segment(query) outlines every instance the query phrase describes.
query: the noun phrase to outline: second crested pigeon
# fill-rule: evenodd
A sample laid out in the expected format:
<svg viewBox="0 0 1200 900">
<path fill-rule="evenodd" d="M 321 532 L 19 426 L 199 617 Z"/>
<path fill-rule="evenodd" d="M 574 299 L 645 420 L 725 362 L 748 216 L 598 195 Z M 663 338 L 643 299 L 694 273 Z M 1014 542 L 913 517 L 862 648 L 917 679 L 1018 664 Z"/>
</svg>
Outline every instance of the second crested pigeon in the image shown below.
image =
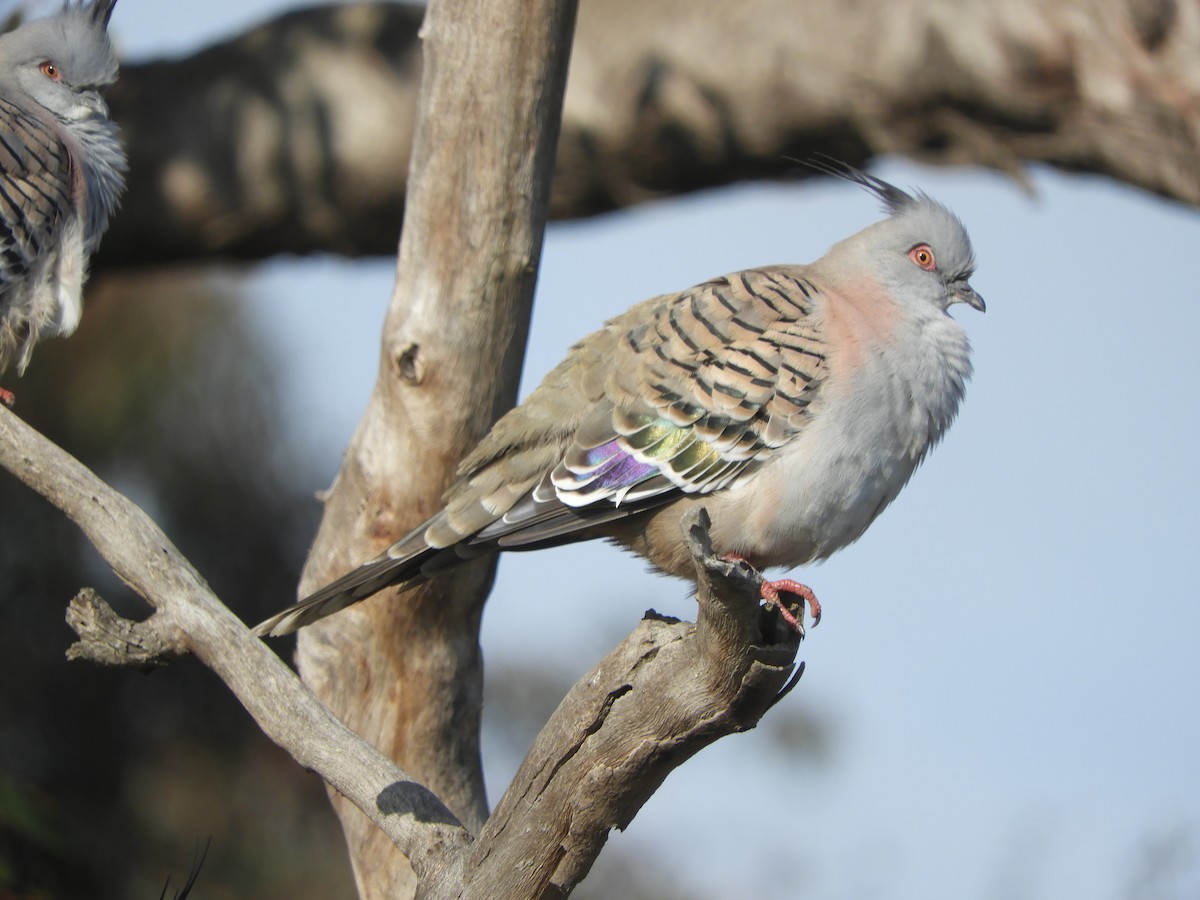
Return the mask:
<svg viewBox="0 0 1200 900">
<path fill-rule="evenodd" d="M 122 194 L 127 161 L 100 90 L 115 81 L 119 67 L 106 31 L 116 0 L 68 1 L 57 15 L 24 24 L 0 37 L 0 374 L 14 365 L 19 373 L 25 370 L 35 345 L 43 336 L 72 334 L 79 322 L 89 257 L 96 249 Z M 10 393 L 0 390 L 0 396 L 12 401 Z"/>
</svg>

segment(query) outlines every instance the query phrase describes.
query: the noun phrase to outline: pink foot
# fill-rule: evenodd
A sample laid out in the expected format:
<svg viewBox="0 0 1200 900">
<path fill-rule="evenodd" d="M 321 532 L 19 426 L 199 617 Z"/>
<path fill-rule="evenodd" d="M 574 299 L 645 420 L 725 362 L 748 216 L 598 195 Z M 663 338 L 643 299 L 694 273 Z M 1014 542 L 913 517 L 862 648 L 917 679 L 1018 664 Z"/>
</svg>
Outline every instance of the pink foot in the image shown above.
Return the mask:
<svg viewBox="0 0 1200 900">
<path fill-rule="evenodd" d="M 761 597 L 770 606 L 777 606 L 781 616 L 795 632 L 803 633 L 802 617 L 803 610 L 800 618 L 796 617 L 780 599 L 780 593 L 788 593 L 797 596 L 807 605 L 813 620 L 813 627 L 817 626 L 821 619 L 821 606 L 814 593 L 808 586 L 789 579 L 772 581 L 763 581 L 760 590 Z"/>
<path fill-rule="evenodd" d="M 808 586 L 789 579 L 772 581 L 763 581 L 760 588 L 760 595 L 767 605 L 777 607 L 782 618 L 796 633 L 803 635 L 804 631 L 802 620 L 803 609 L 799 618 L 792 613 L 780 600 L 780 593 L 788 593 L 799 597 L 808 607 L 813 619 L 813 627 L 819 624 L 821 617 L 821 606 L 814 593 Z M 726 554 L 723 558 L 730 561 L 751 563 L 743 556 L 736 553 Z"/>
<path fill-rule="evenodd" d="M 14 407 L 15 401 L 15 395 L 6 389 L 0 388 L 0 402 L 11 409 Z"/>
</svg>

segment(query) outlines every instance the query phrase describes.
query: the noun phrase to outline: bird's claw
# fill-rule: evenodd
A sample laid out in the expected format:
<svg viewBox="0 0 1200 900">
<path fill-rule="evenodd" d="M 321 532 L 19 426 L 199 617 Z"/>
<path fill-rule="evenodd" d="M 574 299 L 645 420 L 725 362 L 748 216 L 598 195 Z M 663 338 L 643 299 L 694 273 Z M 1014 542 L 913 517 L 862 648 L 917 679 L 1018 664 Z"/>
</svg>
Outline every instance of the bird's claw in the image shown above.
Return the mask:
<svg viewBox="0 0 1200 900">
<path fill-rule="evenodd" d="M 2 388 L 0 388 L 0 403 L 11 409 L 14 407 L 15 401 L 15 396 L 12 392 Z"/>
<path fill-rule="evenodd" d="M 760 597 L 768 606 L 777 608 L 781 616 L 790 628 L 803 639 L 806 632 L 802 622 L 805 603 L 811 615 L 813 627 L 819 624 L 821 617 L 821 606 L 814 593 L 808 586 L 790 579 L 782 579 L 774 581 L 762 580 L 760 587 Z M 790 593 L 800 598 L 800 616 L 795 615 L 780 599 L 780 593 Z M 746 558 L 738 553 L 729 553 L 722 557 L 729 562 L 745 566 L 752 571 L 756 571 Z"/>
<path fill-rule="evenodd" d="M 812 590 L 807 586 L 790 579 L 783 579 L 774 581 L 763 581 L 760 588 L 760 595 L 767 604 L 777 608 L 785 622 L 797 633 L 803 636 L 805 632 L 802 621 L 804 605 L 806 604 L 811 615 L 813 628 L 820 623 L 821 617 L 821 606 Z M 780 598 L 781 593 L 791 594 L 801 599 L 800 616 L 796 616 Z"/>
</svg>

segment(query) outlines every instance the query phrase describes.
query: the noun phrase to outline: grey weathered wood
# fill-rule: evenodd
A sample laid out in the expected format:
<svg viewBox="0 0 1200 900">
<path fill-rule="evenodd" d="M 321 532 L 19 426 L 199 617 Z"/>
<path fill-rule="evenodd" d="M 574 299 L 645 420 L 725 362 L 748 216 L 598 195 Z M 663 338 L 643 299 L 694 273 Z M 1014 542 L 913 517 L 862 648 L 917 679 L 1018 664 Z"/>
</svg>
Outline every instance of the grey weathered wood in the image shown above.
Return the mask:
<svg viewBox="0 0 1200 900">
<path fill-rule="evenodd" d="M 707 535 L 707 516 L 702 510 L 692 513 L 690 546 L 697 565 L 697 624 L 649 616 L 569 692 L 538 737 L 468 856 L 461 894 L 430 893 L 429 897 L 518 898 L 565 896 L 586 875 L 613 827 L 625 828 L 670 772 L 718 738 L 753 727 L 788 684 L 800 638 L 785 628 L 777 615 L 759 609 L 759 577 L 737 564 L 712 557 Z"/>
<path fill-rule="evenodd" d="M 155 608 L 154 616 L 138 626 L 111 617 L 98 631 L 84 626 L 79 637 L 90 646 L 75 649 L 77 655 L 117 662 L 114 652 L 119 643 L 110 640 L 113 622 L 121 621 L 121 629 L 139 633 L 137 645 L 157 644 L 169 653 L 191 652 L 214 671 L 229 687 L 269 737 L 366 812 L 376 827 L 408 855 L 417 871 L 424 874 L 441 866 L 454 849 L 466 846 L 471 837 L 440 800 L 339 722 L 280 660 L 215 597 L 203 579 L 142 510 L 91 472 L 0 404 L 0 464 L 71 517 L 120 578 Z M 142 664 L 151 661 L 137 654 L 129 664 Z"/>
<path fill-rule="evenodd" d="M 79 635 L 79 640 L 67 650 L 67 658 L 71 660 L 86 660 L 100 665 L 150 667 L 164 664 L 172 658 L 186 653 L 186 637 L 177 630 L 164 627 L 152 616 L 148 621 L 136 622 L 121 617 L 92 588 L 83 588 L 72 600 L 68 608 L 66 622 Z"/>
<path fill-rule="evenodd" d="M 576 6 L 568 0 L 433 0 L 423 28 L 424 69 L 395 289 L 383 333 L 379 377 L 326 503 L 325 514 L 301 581 L 304 594 L 382 549 L 435 511 L 460 459 L 515 400 L 543 235 Z M 488 814 L 478 747 L 483 675 L 478 633 L 482 604 L 492 580 L 494 561 L 482 559 L 399 598 L 390 590 L 300 633 L 297 660 L 302 676 L 339 718 L 432 789 L 469 828 L 477 831 Z M 405 860 L 353 806 L 333 796 L 348 840 L 360 894 L 369 900 L 403 896 L 415 889 Z"/>
</svg>

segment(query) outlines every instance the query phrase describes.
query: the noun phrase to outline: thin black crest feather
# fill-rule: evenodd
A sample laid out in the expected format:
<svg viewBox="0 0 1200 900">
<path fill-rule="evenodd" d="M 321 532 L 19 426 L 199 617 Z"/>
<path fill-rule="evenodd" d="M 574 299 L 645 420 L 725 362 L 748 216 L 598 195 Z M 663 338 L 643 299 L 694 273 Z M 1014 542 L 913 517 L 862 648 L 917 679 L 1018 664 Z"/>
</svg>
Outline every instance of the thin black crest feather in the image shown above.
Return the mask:
<svg viewBox="0 0 1200 900">
<path fill-rule="evenodd" d="M 819 172 L 859 185 L 880 199 L 884 205 L 885 211 L 893 215 L 918 202 L 916 198 L 897 187 L 877 177 L 826 154 L 817 153 L 805 160 L 797 161 L 802 164 Z"/>
<path fill-rule="evenodd" d="M 114 10 L 117 0 L 91 0 L 90 5 L 88 0 L 65 0 L 60 13 L 67 13 L 78 11 L 90 13 L 92 20 L 101 26 L 101 30 L 106 30 Z M 37 21 L 27 19 L 27 9 L 22 6 L 17 6 L 0 24 L 0 35 L 11 31 L 28 21 Z"/>
<path fill-rule="evenodd" d="M 92 19 L 100 25 L 103 30 L 107 28 L 116 4 L 117 0 L 94 0 L 89 4 L 88 0 L 65 0 L 62 12 L 81 11 L 86 11 L 90 13 Z"/>
<path fill-rule="evenodd" d="M 106 29 L 113 13 L 117 0 L 94 0 L 91 10 L 94 19 Z"/>
</svg>

